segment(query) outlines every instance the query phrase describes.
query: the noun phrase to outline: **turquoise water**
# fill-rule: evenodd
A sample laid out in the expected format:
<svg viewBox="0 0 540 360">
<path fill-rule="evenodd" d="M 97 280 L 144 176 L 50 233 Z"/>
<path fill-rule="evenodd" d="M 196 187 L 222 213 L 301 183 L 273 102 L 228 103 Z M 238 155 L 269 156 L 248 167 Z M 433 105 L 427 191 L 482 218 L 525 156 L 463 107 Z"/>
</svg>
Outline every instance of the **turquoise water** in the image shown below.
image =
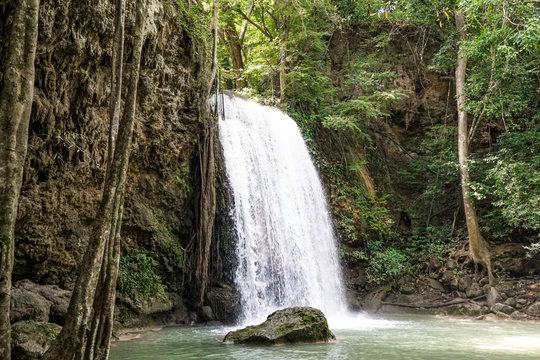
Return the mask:
<svg viewBox="0 0 540 360">
<path fill-rule="evenodd" d="M 231 328 L 203 327 L 198 326 L 170 327 L 157 332 L 148 333 L 138 339 L 130 341 L 113 343 L 110 360 L 177 359 L 273 359 L 422 359 L 540 359 L 540 323 L 492 322 L 458 319 L 445 319 L 433 317 L 360 317 L 346 324 L 347 329 L 333 329 L 338 340 L 334 343 L 324 344 L 263 347 L 224 344 L 220 342 Z"/>
</svg>

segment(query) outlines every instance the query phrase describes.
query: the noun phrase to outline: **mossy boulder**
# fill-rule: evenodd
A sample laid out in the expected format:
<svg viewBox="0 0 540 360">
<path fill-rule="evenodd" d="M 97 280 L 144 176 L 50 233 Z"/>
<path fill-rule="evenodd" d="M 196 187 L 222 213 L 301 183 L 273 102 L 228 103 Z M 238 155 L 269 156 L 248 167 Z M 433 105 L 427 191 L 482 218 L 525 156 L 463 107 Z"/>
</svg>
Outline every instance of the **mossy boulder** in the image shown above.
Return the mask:
<svg viewBox="0 0 540 360">
<path fill-rule="evenodd" d="M 41 358 L 44 352 L 48 349 L 52 342 L 57 337 L 62 327 L 54 323 L 31 321 L 33 320 L 23 320 L 12 325 L 11 333 L 12 341 L 12 359 L 25 360 L 32 360 Z"/>
<path fill-rule="evenodd" d="M 327 342 L 336 338 L 328 327 L 327 321 L 322 311 L 309 307 L 294 307 L 276 311 L 267 317 L 267 321 L 255 326 L 251 326 L 238 330 L 230 332 L 226 335 L 223 341 L 226 343 L 243 344 L 264 345 L 271 345 L 301 343 L 310 343 Z"/>
</svg>

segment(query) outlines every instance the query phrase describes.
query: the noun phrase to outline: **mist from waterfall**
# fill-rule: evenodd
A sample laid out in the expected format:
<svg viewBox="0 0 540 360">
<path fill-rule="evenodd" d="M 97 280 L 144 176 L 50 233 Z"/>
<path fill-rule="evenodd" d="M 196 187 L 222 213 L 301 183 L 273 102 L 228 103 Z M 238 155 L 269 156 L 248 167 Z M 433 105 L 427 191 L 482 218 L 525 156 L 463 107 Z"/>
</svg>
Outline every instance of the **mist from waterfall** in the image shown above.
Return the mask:
<svg viewBox="0 0 540 360">
<path fill-rule="evenodd" d="M 239 323 L 250 324 L 262 321 L 274 310 L 294 306 L 312 306 L 320 309 L 330 318 L 346 312 L 342 279 L 337 250 L 337 245 L 322 185 L 303 138 L 294 120 L 279 110 L 229 94 L 219 95 L 219 136 L 224 154 L 226 171 L 234 202 L 231 212 L 234 221 L 237 238 L 236 253 L 239 261 L 234 277 L 241 296 L 242 313 Z"/>
</svg>

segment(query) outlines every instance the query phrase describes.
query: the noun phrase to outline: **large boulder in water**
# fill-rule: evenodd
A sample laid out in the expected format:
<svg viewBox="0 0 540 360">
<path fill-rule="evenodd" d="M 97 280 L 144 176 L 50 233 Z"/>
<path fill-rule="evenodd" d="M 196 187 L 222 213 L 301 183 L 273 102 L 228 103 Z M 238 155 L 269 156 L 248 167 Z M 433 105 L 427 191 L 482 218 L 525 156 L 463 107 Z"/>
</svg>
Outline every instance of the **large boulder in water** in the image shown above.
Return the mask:
<svg viewBox="0 0 540 360">
<path fill-rule="evenodd" d="M 267 317 L 267 321 L 255 326 L 251 326 L 238 330 L 230 332 L 224 337 L 224 342 L 229 343 L 241 344 L 270 345 L 300 343 L 308 343 L 327 342 L 336 338 L 330 330 L 326 319 L 322 311 L 309 307 L 294 307 L 276 311 Z"/>
</svg>

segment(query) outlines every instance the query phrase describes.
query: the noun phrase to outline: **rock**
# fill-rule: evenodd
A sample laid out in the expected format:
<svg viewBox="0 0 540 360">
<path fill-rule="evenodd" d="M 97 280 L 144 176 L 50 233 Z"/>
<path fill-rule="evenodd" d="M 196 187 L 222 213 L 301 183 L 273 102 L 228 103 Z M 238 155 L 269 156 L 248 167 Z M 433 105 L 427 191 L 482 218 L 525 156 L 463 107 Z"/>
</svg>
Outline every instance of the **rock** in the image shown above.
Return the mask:
<svg viewBox="0 0 540 360">
<path fill-rule="evenodd" d="M 528 307 L 526 311 L 527 314 L 531 316 L 536 316 L 540 315 L 540 302 L 536 302 Z"/>
<path fill-rule="evenodd" d="M 199 318 L 197 314 L 194 312 L 189 312 L 188 315 L 189 323 L 191 324 L 199 322 Z"/>
<path fill-rule="evenodd" d="M 516 307 L 517 303 L 516 299 L 512 297 L 511 297 L 507 299 L 503 302 L 507 305 L 508 305 L 512 307 Z"/>
<path fill-rule="evenodd" d="M 492 311 L 496 313 L 502 312 L 502 313 L 506 314 L 510 314 L 514 312 L 515 310 L 514 308 L 506 304 L 499 303 L 495 303 L 491 308 Z"/>
<path fill-rule="evenodd" d="M 400 286 L 400 292 L 404 294 L 412 294 L 415 292 L 415 288 L 414 284 L 408 283 Z"/>
<path fill-rule="evenodd" d="M 177 294 L 173 294 L 173 309 L 171 312 L 164 315 L 163 322 L 165 324 L 189 324 L 189 316 L 188 311 L 184 303 L 182 298 Z M 118 307 L 114 308 L 118 310 Z"/>
<path fill-rule="evenodd" d="M 442 273 L 441 282 L 449 287 L 453 290 L 457 290 L 458 288 L 458 280 L 454 273 L 451 271 L 446 271 Z"/>
<path fill-rule="evenodd" d="M 401 293 L 404 294 L 411 294 L 415 292 L 415 282 L 413 278 L 409 275 L 406 275 L 399 279 L 398 284 Z"/>
<path fill-rule="evenodd" d="M 509 315 L 502 312 L 496 312 L 495 314 L 498 319 L 502 319 L 504 320 L 509 319 L 510 316 Z"/>
<path fill-rule="evenodd" d="M 444 307 L 444 314 L 456 316 L 478 316 L 483 314 L 485 310 L 483 306 L 473 303 L 464 303 L 460 304 L 451 305 Z"/>
<path fill-rule="evenodd" d="M 209 306 L 203 306 L 201 309 L 200 315 L 203 320 L 208 322 L 209 321 L 213 321 L 216 319 L 211 307 Z"/>
<path fill-rule="evenodd" d="M 170 311 L 174 308 L 173 302 L 171 299 L 171 295 L 166 293 L 158 293 L 151 297 L 145 298 L 140 298 L 132 299 L 128 297 L 119 297 L 119 300 L 124 303 L 132 310 L 136 313 L 140 315 L 147 315 L 166 312 Z"/>
<path fill-rule="evenodd" d="M 62 289 L 54 285 L 40 285 L 36 284 L 31 281 L 26 279 L 27 280 L 22 280 L 16 283 L 14 287 L 26 289 L 27 290 L 39 294 L 49 301 L 51 305 L 49 317 L 49 321 L 62 325 L 63 325 L 69 304 L 71 295 L 71 291 Z"/>
<path fill-rule="evenodd" d="M 441 268 L 442 266 L 442 262 L 436 257 L 431 257 L 429 262 L 430 266 L 433 270 L 437 270 Z"/>
<path fill-rule="evenodd" d="M 486 277 L 483 277 L 481 280 L 480 278 L 479 285 L 482 286 L 489 284 L 489 279 L 486 275 Z"/>
<path fill-rule="evenodd" d="M 440 275 L 439 274 L 438 272 L 433 271 L 429 273 L 428 276 L 433 279 L 438 279 Z"/>
<path fill-rule="evenodd" d="M 482 296 L 484 293 L 482 288 L 478 284 L 474 283 L 466 290 L 466 296 L 469 298 L 476 298 Z"/>
<path fill-rule="evenodd" d="M 11 322 L 16 322 L 22 320 L 33 320 L 45 322 L 49 321 L 49 315 L 52 303 L 39 294 L 24 288 L 14 287 L 11 293 Z"/>
<path fill-rule="evenodd" d="M 11 335 L 12 339 L 12 359 L 25 360 L 38 360 L 48 348 L 52 342 L 60 332 L 61 328 L 59 325 L 45 322 L 37 322 L 30 320 L 23 320 L 12 325 Z"/>
<path fill-rule="evenodd" d="M 218 321 L 210 321 L 206 323 L 206 326 L 212 326 L 219 327 L 225 325 L 222 322 Z"/>
<path fill-rule="evenodd" d="M 261 324 L 230 332 L 224 337 L 224 342 L 228 343 L 243 344 L 268 345 L 299 343 L 308 343 L 327 342 L 335 339 L 334 334 L 329 330 L 327 321 L 324 315 L 320 310 L 309 307 L 294 307 L 276 311 L 268 316 L 267 320 Z"/>
<path fill-rule="evenodd" d="M 427 284 L 432 288 L 440 291 L 443 292 L 445 291 L 444 287 L 442 286 L 440 282 L 436 280 L 431 278 L 427 278 Z"/>
<path fill-rule="evenodd" d="M 458 282 L 458 289 L 463 292 L 464 292 L 472 285 L 473 281 L 471 277 L 469 276 L 464 276 L 460 278 Z"/>
<path fill-rule="evenodd" d="M 362 308 L 361 300 L 359 295 L 358 292 L 350 289 L 346 289 L 346 297 L 347 303 L 350 309 L 354 311 L 360 311 Z"/>
<path fill-rule="evenodd" d="M 494 314 L 490 313 L 490 314 L 483 315 L 483 316 L 479 318 L 480 320 L 489 321 L 495 321 L 499 320 L 497 316 Z"/>
<path fill-rule="evenodd" d="M 447 258 L 446 264 L 446 268 L 451 269 L 455 268 L 457 265 L 456 261 L 453 259 L 449 258 L 448 260 Z"/>
<path fill-rule="evenodd" d="M 500 296 L 495 287 L 494 287 L 487 285 L 483 288 L 485 292 L 487 289 L 487 294 L 486 292 L 488 306 L 491 308 L 500 300 Z"/>
<path fill-rule="evenodd" d="M 215 287 L 208 291 L 206 298 L 208 304 L 211 308 L 216 319 L 224 323 L 229 324 L 233 323 L 235 321 L 240 309 L 240 297 L 238 292 L 231 286 L 227 284 L 220 284 L 219 287 Z"/>
<path fill-rule="evenodd" d="M 370 312 L 374 312 L 378 311 L 381 306 L 382 299 L 388 294 L 389 288 L 387 287 L 379 287 L 364 297 L 364 300 L 362 308 L 366 311 Z"/>
<path fill-rule="evenodd" d="M 518 304 L 524 305 L 527 304 L 528 301 L 527 300 L 523 298 L 520 298 L 517 300 Z"/>
<path fill-rule="evenodd" d="M 510 315 L 511 319 L 516 320 L 523 320 L 527 319 L 527 316 L 521 312 L 519 311 L 515 311 Z"/>
</svg>

